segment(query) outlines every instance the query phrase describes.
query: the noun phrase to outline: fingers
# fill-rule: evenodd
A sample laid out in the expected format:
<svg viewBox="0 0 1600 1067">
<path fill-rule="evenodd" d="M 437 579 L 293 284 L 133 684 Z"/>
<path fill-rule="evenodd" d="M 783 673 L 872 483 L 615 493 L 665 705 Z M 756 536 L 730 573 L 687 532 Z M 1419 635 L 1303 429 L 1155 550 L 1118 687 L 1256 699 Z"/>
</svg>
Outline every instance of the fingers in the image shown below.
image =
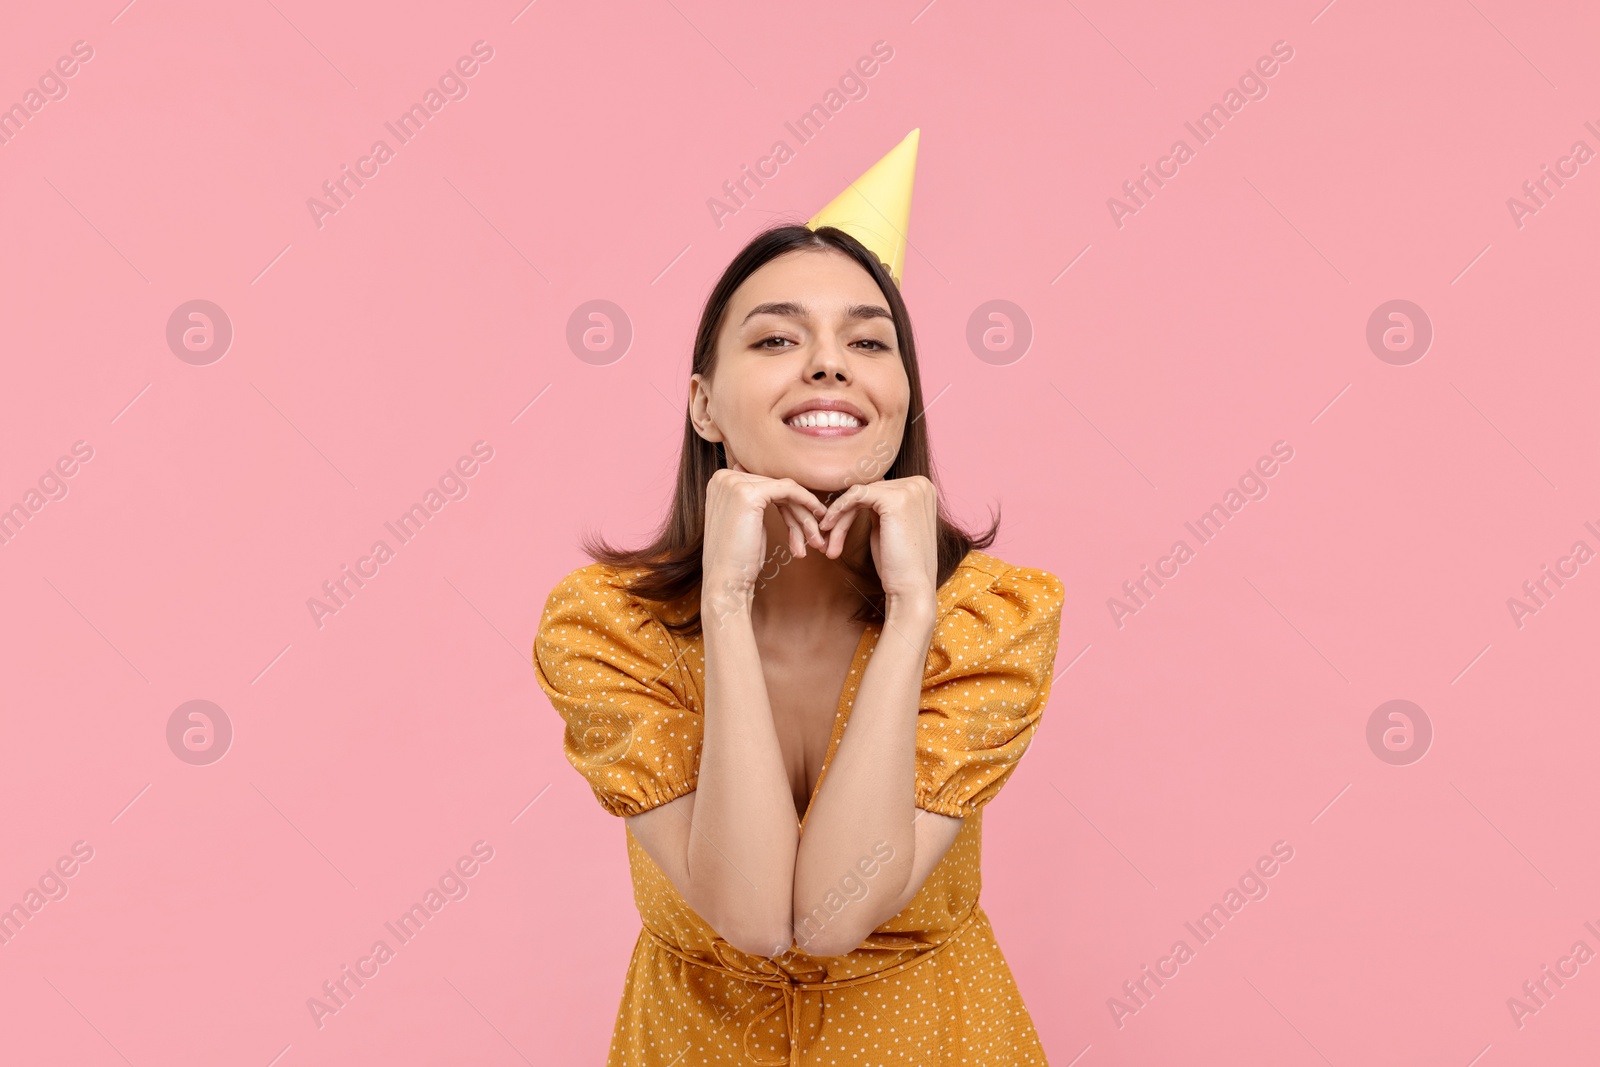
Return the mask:
<svg viewBox="0 0 1600 1067">
<path fill-rule="evenodd" d="M 777 500 L 772 502 L 785 524 L 789 550 L 792 557 L 804 557 L 807 544 L 813 544 L 820 548 L 825 547 L 826 542 L 824 536 L 817 530 L 816 521 L 812 515 L 794 503 L 783 500 Z"/>
<path fill-rule="evenodd" d="M 743 476 L 740 487 L 748 502 L 775 507 L 788 528 L 791 553 L 795 556 L 805 556 L 807 543 L 821 549 L 826 546 L 826 537 L 819 526 L 819 521 L 828 510 L 809 489 L 788 478 L 772 479 L 750 473 L 736 461 L 732 461 L 726 469 Z"/>
<path fill-rule="evenodd" d="M 775 505 L 788 528 L 788 539 L 791 555 L 796 557 L 804 555 L 805 544 L 810 540 L 809 532 L 806 528 L 802 511 L 789 501 L 776 501 Z"/>
<path fill-rule="evenodd" d="M 786 503 L 780 501 L 777 505 L 778 513 L 787 526 L 789 548 L 792 556 L 803 556 L 805 552 L 805 534 L 796 516 L 794 507 Z"/>
<path fill-rule="evenodd" d="M 770 482 L 771 494 L 770 499 L 776 500 L 780 499 L 793 504 L 796 508 L 814 527 L 826 513 L 827 509 L 810 490 L 789 479 L 778 479 Z"/>
<path fill-rule="evenodd" d="M 856 508 L 850 508 L 837 516 L 837 520 L 830 529 L 825 554 L 830 558 L 837 558 L 842 549 L 851 526 L 855 519 L 862 509 Z"/>
<path fill-rule="evenodd" d="M 787 526 L 789 547 L 792 556 L 804 557 L 808 543 L 821 547 L 826 543 L 817 525 L 818 518 L 814 511 L 823 511 L 821 504 L 804 489 L 786 479 L 765 481 L 758 494 L 774 507 Z"/>
<path fill-rule="evenodd" d="M 820 550 L 825 549 L 827 544 L 827 537 L 819 527 L 818 516 L 813 509 L 800 502 L 792 502 L 787 505 L 791 507 L 803 532 L 805 543 Z M 817 510 L 823 510 L 818 502 Z"/>
<path fill-rule="evenodd" d="M 868 495 L 865 487 L 861 482 L 851 486 L 836 498 L 829 506 L 819 525 L 822 530 L 828 530 L 837 522 L 843 514 L 857 506 L 863 497 Z"/>
</svg>

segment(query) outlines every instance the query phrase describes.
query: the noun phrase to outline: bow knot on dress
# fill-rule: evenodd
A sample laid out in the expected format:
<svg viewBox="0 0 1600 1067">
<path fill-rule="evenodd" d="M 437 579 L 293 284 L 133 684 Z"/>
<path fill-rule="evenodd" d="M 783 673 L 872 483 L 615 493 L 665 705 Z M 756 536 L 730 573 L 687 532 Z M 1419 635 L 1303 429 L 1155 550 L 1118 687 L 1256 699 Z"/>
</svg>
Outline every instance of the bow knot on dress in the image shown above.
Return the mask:
<svg viewBox="0 0 1600 1067">
<path fill-rule="evenodd" d="M 943 940 L 931 942 L 912 936 L 873 934 L 848 956 L 823 958 L 812 957 L 792 949 L 779 957 L 756 956 L 734 948 L 720 936 L 712 939 L 710 958 L 682 947 L 645 925 L 644 932 L 664 950 L 693 965 L 721 973 L 777 994 L 763 1009 L 750 1016 L 742 1028 L 741 1047 L 753 1067 L 788 1067 L 801 1064 L 807 1040 L 820 1032 L 825 993 L 851 988 L 895 975 L 932 958 L 981 917 L 975 906 Z M 775 1018 L 787 1050 L 781 1054 L 769 1055 L 760 1050 L 761 1024 Z"/>
</svg>

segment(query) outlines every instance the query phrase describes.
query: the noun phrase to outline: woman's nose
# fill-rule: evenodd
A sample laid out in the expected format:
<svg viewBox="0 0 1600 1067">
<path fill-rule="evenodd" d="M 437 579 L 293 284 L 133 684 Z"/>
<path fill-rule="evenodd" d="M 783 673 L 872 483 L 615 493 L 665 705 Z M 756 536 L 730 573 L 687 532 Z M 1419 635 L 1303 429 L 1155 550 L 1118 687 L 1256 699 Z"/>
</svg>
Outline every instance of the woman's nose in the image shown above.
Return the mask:
<svg viewBox="0 0 1600 1067">
<path fill-rule="evenodd" d="M 843 353 L 839 352 L 824 344 L 816 350 L 810 365 L 809 379 L 818 380 L 826 376 L 831 376 L 841 382 L 847 380 L 847 361 Z"/>
</svg>

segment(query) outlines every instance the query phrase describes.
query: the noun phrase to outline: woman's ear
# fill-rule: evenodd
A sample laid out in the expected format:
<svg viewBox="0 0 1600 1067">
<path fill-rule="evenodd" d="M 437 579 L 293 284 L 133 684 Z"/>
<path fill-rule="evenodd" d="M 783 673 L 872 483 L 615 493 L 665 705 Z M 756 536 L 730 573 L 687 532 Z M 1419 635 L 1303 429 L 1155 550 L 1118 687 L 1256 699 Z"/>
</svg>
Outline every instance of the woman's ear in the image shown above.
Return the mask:
<svg viewBox="0 0 1600 1067">
<path fill-rule="evenodd" d="M 716 426 L 709 413 L 710 394 L 708 384 L 701 374 L 693 374 L 690 380 L 689 413 L 691 423 L 695 430 L 703 439 L 713 442 L 721 442 L 724 438 L 721 432 Z"/>
</svg>

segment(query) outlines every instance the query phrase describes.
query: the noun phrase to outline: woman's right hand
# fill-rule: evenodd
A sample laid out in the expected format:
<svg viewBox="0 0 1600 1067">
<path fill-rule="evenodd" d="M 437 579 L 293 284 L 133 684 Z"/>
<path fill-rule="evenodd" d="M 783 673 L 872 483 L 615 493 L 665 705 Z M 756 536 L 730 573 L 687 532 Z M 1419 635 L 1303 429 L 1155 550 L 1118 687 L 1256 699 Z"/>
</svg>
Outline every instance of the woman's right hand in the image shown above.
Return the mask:
<svg viewBox="0 0 1600 1067">
<path fill-rule="evenodd" d="M 706 588 L 752 593 L 757 577 L 765 566 L 768 547 L 765 517 L 767 506 L 775 506 L 788 527 L 790 552 L 804 557 L 807 542 L 822 550 L 827 542 L 817 523 L 828 510 L 812 492 L 789 478 L 775 479 L 753 474 L 735 462 L 713 474 L 708 484 L 702 568 Z"/>
</svg>

